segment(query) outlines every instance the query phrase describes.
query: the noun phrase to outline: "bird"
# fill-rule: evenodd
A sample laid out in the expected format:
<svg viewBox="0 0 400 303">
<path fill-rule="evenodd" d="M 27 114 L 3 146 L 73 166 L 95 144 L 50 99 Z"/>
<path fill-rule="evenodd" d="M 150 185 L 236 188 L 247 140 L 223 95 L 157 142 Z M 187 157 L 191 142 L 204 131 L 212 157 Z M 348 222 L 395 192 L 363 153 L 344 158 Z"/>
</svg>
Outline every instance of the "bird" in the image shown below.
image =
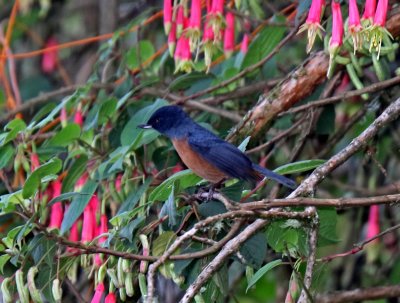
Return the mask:
<svg viewBox="0 0 400 303">
<path fill-rule="evenodd" d="M 169 138 L 178 154 L 185 165 L 192 170 L 195 174 L 212 183 L 219 184 L 225 180 L 231 178 L 235 178 L 247 181 L 254 182 L 262 179 L 265 177 L 272 179 L 285 186 L 292 189 L 296 188 L 296 183 L 292 180 L 269 170 L 251 161 L 248 156 L 232 144 L 220 138 L 213 133 L 197 123 L 177 105 L 162 106 L 154 112 L 145 124 L 138 125 L 139 128 L 146 129 L 153 129 Z"/>
</svg>

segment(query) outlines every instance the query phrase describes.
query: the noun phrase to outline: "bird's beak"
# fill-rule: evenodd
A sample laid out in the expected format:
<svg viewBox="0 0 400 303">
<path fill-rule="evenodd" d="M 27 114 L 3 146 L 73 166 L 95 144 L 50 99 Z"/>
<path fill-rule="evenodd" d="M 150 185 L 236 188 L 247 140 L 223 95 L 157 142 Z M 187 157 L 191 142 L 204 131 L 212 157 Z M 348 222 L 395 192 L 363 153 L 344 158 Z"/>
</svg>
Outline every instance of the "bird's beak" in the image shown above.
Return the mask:
<svg viewBox="0 0 400 303">
<path fill-rule="evenodd" d="M 141 124 L 137 126 L 138 128 L 147 129 L 152 129 L 152 126 L 148 124 Z"/>
</svg>

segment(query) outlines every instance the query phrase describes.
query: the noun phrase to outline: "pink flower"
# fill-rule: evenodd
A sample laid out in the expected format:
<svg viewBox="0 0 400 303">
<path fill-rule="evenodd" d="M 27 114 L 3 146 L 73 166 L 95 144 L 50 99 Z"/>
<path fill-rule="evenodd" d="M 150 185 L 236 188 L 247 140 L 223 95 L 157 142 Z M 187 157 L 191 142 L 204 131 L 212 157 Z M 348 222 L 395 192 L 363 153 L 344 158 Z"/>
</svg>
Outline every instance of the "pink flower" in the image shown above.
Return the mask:
<svg viewBox="0 0 400 303">
<path fill-rule="evenodd" d="M 86 183 L 88 179 L 89 176 L 87 172 L 83 172 L 85 173 L 80 177 L 76 183 L 75 187 L 75 191 L 78 192 L 81 190 Z"/>
<path fill-rule="evenodd" d="M 191 59 L 191 55 L 189 39 L 184 35 L 180 35 L 182 36 L 178 39 L 176 50 L 174 55 L 175 63 L 176 66 L 175 73 L 179 71 L 183 71 L 188 73 L 192 71 L 193 65 L 193 63 Z"/>
<path fill-rule="evenodd" d="M 221 14 L 221 15 L 223 14 L 224 6 L 224 0 L 213 0 L 211 11 L 215 14 Z"/>
<path fill-rule="evenodd" d="M 192 0 L 191 6 L 190 17 L 189 28 L 200 30 L 201 24 L 201 0 Z"/>
<path fill-rule="evenodd" d="M 59 50 L 55 49 L 53 50 L 49 50 L 44 52 L 41 63 L 41 68 L 44 73 L 50 73 L 54 71 L 56 69 L 58 61 L 58 51 Z M 45 48 L 50 48 L 54 47 L 58 45 L 58 43 L 55 37 L 51 37 L 46 41 L 45 46 Z"/>
<path fill-rule="evenodd" d="M 95 222 L 94 219 L 94 215 L 93 210 L 90 204 L 90 202 L 85 208 L 83 214 L 83 220 L 82 229 L 81 242 L 86 243 L 91 242 L 93 239 L 97 231 L 97 227 Z"/>
<path fill-rule="evenodd" d="M 118 174 L 117 175 L 115 181 L 115 187 L 117 192 L 121 192 L 122 188 L 122 176 L 124 176 L 120 173 Z"/>
<path fill-rule="evenodd" d="M 31 166 L 31 170 L 32 172 L 37 169 L 40 165 L 40 161 L 38 156 L 37 153 L 33 152 L 30 154 Z"/>
<path fill-rule="evenodd" d="M 370 46 L 369 51 L 371 52 L 374 48 L 377 53 L 377 59 L 379 60 L 382 42 L 386 36 L 388 41 L 393 38 L 389 31 L 385 27 L 387 13 L 388 7 L 388 0 L 379 0 L 377 5 L 375 14 L 372 26 L 371 26 L 366 29 L 366 33 L 370 38 Z"/>
<path fill-rule="evenodd" d="M 100 220 L 100 222 L 99 235 L 108 233 L 108 219 L 106 215 L 107 214 L 102 214 Z M 107 236 L 103 236 L 99 238 L 98 243 L 101 244 L 105 242 L 107 238 Z"/>
<path fill-rule="evenodd" d="M 106 297 L 105 299 L 105 303 L 116 303 L 117 301 L 116 295 L 112 292 L 110 292 Z"/>
<path fill-rule="evenodd" d="M 207 14 L 211 12 L 212 6 L 212 0 L 206 0 L 206 4 Z"/>
<path fill-rule="evenodd" d="M 175 50 L 176 44 L 176 22 L 172 22 L 171 25 L 171 29 L 168 35 L 168 46 L 170 55 L 172 58 Z"/>
<path fill-rule="evenodd" d="M 224 36 L 224 49 L 225 55 L 228 59 L 231 56 L 234 50 L 235 36 L 235 17 L 233 13 L 229 11 L 226 15 L 226 26 Z"/>
<path fill-rule="evenodd" d="M 349 16 L 348 27 L 348 31 L 352 38 L 353 42 L 354 49 L 354 53 L 355 53 L 357 49 L 361 49 L 362 45 L 362 37 L 361 33 L 362 27 L 360 22 L 360 18 L 356 0 L 349 0 Z"/>
<path fill-rule="evenodd" d="M 333 0 L 331 4 L 332 10 L 332 36 L 330 40 L 329 46 L 330 60 L 328 72 L 328 75 L 330 75 L 331 70 L 334 58 L 338 52 L 340 48 L 343 43 L 343 23 L 340 5 L 340 3 Z"/>
<path fill-rule="evenodd" d="M 68 118 L 67 117 L 67 112 L 65 107 L 64 106 L 61 110 L 60 115 L 60 119 L 62 127 L 65 127 L 67 123 Z"/>
<path fill-rule="evenodd" d="M 376 0 L 366 0 L 364 11 L 362 18 L 364 20 L 369 20 L 369 22 L 372 22 L 373 17 L 374 18 L 376 6 Z"/>
<path fill-rule="evenodd" d="M 97 286 L 95 292 L 95 293 L 91 301 L 91 303 L 100 303 L 102 298 L 105 291 L 105 287 L 103 282 L 100 282 Z"/>
<path fill-rule="evenodd" d="M 372 205 L 370 208 L 369 213 L 368 224 L 367 235 L 367 239 L 371 238 L 379 234 L 380 233 L 379 218 L 379 206 L 377 205 Z"/>
<path fill-rule="evenodd" d="M 53 204 L 52 204 L 50 212 L 50 219 L 49 228 L 60 228 L 62 223 L 63 217 L 63 207 L 61 203 L 62 202 L 57 202 Z M 62 186 L 61 182 L 57 179 L 52 182 L 53 198 L 60 196 L 61 192 Z"/>
<path fill-rule="evenodd" d="M 211 11 L 208 16 L 209 18 L 209 22 L 212 27 L 214 33 L 214 37 L 215 41 L 220 41 L 222 38 L 223 31 L 222 31 L 224 23 L 223 17 L 224 7 L 224 0 L 213 0 L 212 3 L 211 7 Z"/>
<path fill-rule="evenodd" d="M 248 34 L 244 34 L 243 39 L 241 45 L 241 50 L 240 48 L 241 53 L 246 54 L 248 50 L 249 41 L 249 37 Z"/>
<path fill-rule="evenodd" d="M 163 12 L 164 28 L 166 35 L 168 35 L 171 29 L 172 15 L 172 0 L 164 0 Z"/>
<path fill-rule="evenodd" d="M 79 234 L 78 225 L 79 219 L 73 223 L 73 224 L 70 230 L 68 238 L 69 241 L 78 242 L 79 240 Z M 67 247 L 67 251 L 72 252 L 77 252 L 78 250 L 77 248 L 69 247 Z"/>
<path fill-rule="evenodd" d="M 377 26 L 385 27 L 386 19 L 388 8 L 388 0 L 379 0 L 378 3 L 375 14 L 373 24 Z"/>
<path fill-rule="evenodd" d="M 176 36 L 179 38 L 181 35 L 183 31 L 184 27 L 184 22 L 185 24 L 184 17 L 184 10 L 182 5 L 179 5 L 177 9 L 176 24 Z"/>
<path fill-rule="evenodd" d="M 307 30 L 308 36 L 308 44 L 306 50 L 308 54 L 310 52 L 315 41 L 317 34 L 322 40 L 322 33 L 323 29 L 320 23 L 322 12 L 325 4 L 325 0 L 312 0 L 308 16 L 305 23 L 300 28 L 298 34 L 306 30 Z"/>
<path fill-rule="evenodd" d="M 74 119 L 74 123 L 78 124 L 81 128 L 83 125 L 83 118 L 82 111 L 80 106 L 79 105 L 75 113 Z"/>
</svg>

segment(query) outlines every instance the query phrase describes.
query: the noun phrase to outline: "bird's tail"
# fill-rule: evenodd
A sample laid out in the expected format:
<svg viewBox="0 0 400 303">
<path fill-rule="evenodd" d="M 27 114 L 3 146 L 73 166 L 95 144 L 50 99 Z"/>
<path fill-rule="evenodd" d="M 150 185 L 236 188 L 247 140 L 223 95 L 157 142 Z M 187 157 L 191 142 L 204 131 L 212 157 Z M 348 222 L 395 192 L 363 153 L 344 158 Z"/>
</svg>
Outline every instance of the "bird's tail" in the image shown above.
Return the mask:
<svg viewBox="0 0 400 303">
<path fill-rule="evenodd" d="M 268 178 L 272 179 L 285 186 L 289 188 L 294 189 L 297 187 L 297 184 L 292 180 L 288 178 L 278 174 L 274 172 L 262 167 L 259 165 L 253 163 L 253 169 Z"/>
</svg>

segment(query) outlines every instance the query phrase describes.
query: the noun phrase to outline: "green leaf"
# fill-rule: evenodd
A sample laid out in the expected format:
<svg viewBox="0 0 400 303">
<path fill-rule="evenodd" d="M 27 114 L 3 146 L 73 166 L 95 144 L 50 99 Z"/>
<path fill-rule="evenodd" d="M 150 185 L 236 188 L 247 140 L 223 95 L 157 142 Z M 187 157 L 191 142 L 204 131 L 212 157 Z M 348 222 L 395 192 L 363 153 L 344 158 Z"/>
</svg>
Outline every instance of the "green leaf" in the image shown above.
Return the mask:
<svg viewBox="0 0 400 303">
<path fill-rule="evenodd" d="M 199 80 L 210 79 L 214 78 L 211 74 L 207 74 L 195 72 L 191 73 L 190 73 L 182 75 L 178 77 L 173 81 L 171 83 L 169 86 L 169 90 L 171 91 L 178 90 L 183 90 L 187 88 L 192 86 L 193 84 Z"/>
<path fill-rule="evenodd" d="M 134 208 L 138 202 L 140 198 L 148 188 L 150 185 L 153 179 L 150 177 L 143 183 L 139 189 L 133 187 L 128 196 L 121 206 L 117 213 L 118 214 L 120 214 L 126 211 L 128 211 Z"/>
<path fill-rule="evenodd" d="M 12 144 L 8 144 L 0 148 L 0 170 L 7 166 L 11 162 L 9 161 L 13 158 L 15 150 L 11 145 Z"/>
<path fill-rule="evenodd" d="M 5 139 L 0 140 L 0 145 L 4 145 L 13 140 L 17 137 L 18 133 L 26 129 L 26 125 L 24 121 L 20 119 L 17 118 L 9 122 L 5 127 L 6 130 L 10 130 L 9 131 L 4 138 Z"/>
<path fill-rule="evenodd" d="M 296 251 L 298 248 L 299 231 L 302 229 L 297 229 L 289 227 L 285 227 L 283 222 L 272 222 L 268 227 L 266 232 L 268 244 L 275 250 L 273 251 L 280 253 L 289 251 L 289 253 Z"/>
<path fill-rule="evenodd" d="M 80 193 L 76 192 L 67 192 L 69 193 L 64 193 L 58 196 L 53 198 L 48 202 L 47 206 L 50 206 L 57 202 L 63 201 L 66 200 L 71 200 L 69 199 L 74 198 L 80 195 Z"/>
<path fill-rule="evenodd" d="M 267 242 L 264 233 L 259 232 L 255 234 L 246 241 L 243 244 L 240 248 L 240 252 L 246 261 L 248 265 L 254 268 L 259 268 L 262 264 L 266 255 L 267 249 Z"/>
<path fill-rule="evenodd" d="M 5 254 L 0 256 L 0 271 L 3 275 L 4 273 L 4 267 L 6 263 L 10 260 L 11 256 L 7 254 Z"/>
<path fill-rule="evenodd" d="M 116 98 L 112 98 L 105 100 L 101 105 L 99 111 L 98 119 L 97 123 L 99 124 L 103 124 L 110 120 L 115 113 L 117 109 L 117 102 L 118 102 Z"/>
<path fill-rule="evenodd" d="M 226 208 L 221 202 L 217 201 L 208 201 L 210 202 L 201 203 L 197 208 L 198 213 L 202 216 L 201 217 L 207 218 L 208 217 L 220 214 L 225 213 L 227 212 Z"/>
<path fill-rule="evenodd" d="M 64 180 L 63 179 L 62 190 L 63 192 L 67 192 L 72 191 L 75 184 L 79 178 L 84 172 L 87 168 L 88 157 L 86 155 L 82 154 L 81 154 L 74 162 L 71 166 Z"/>
<path fill-rule="evenodd" d="M 36 191 L 39 187 L 42 180 L 46 177 L 57 174 L 61 170 L 62 166 L 62 161 L 58 158 L 52 158 L 51 160 L 44 164 L 38 167 L 27 179 L 23 187 L 22 194 L 23 198 L 28 198 L 33 196 Z"/>
<path fill-rule="evenodd" d="M 335 129 L 335 116 L 336 118 L 335 106 L 332 104 L 328 104 L 328 105 L 324 107 L 322 112 L 320 115 L 316 125 L 316 133 L 319 135 L 328 135 L 333 133 Z"/>
<path fill-rule="evenodd" d="M 177 212 L 175 202 L 175 196 L 174 189 L 175 187 L 173 183 L 171 192 L 167 200 L 163 205 L 161 209 L 159 214 L 159 218 L 163 218 L 164 216 L 168 216 L 168 225 L 170 228 L 174 227 L 177 223 Z"/>
<path fill-rule="evenodd" d="M 161 256 L 175 240 L 177 236 L 176 235 L 173 231 L 168 231 L 163 233 L 157 238 L 153 241 L 152 250 L 154 256 Z"/>
<path fill-rule="evenodd" d="M 129 146 L 130 150 L 134 150 L 138 148 L 144 144 L 146 144 L 152 141 L 159 135 L 156 131 L 150 130 L 145 130 L 138 128 L 138 125 L 146 123 L 152 114 L 159 108 L 169 104 L 163 99 L 157 99 L 154 103 L 138 111 L 128 122 L 124 128 L 121 134 L 121 142 L 122 146 Z"/>
<path fill-rule="evenodd" d="M 55 134 L 55 136 L 51 138 L 48 142 L 49 145 L 58 146 L 62 146 L 64 147 L 69 145 L 74 140 L 80 137 L 81 129 L 79 125 L 74 123 L 70 123 L 59 131 L 59 132 Z"/>
<path fill-rule="evenodd" d="M 135 46 L 129 50 L 126 54 L 127 65 L 129 69 L 134 69 L 139 68 L 139 64 L 141 64 L 153 55 L 155 51 L 153 46 L 151 42 L 147 40 L 143 41 L 139 41 L 139 49 Z M 139 53 L 140 55 L 140 60 L 139 57 Z"/>
<path fill-rule="evenodd" d="M 78 196 L 73 199 L 66 213 L 65 213 L 61 227 L 61 233 L 64 234 L 73 224 L 82 213 L 87 204 L 94 193 L 98 185 L 97 183 L 91 180 L 88 180 L 82 189 Z"/>
<path fill-rule="evenodd" d="M 246 294 L 250 288 L 257 283 L 257 281 L 261 278 L 268 272 L 274 268 L 282 264 L 283 263 L 281 259 L 277 259 L 279 260 L 275 260 L 268 263 L 258 270 L 251 278 L 248 283 L 248 285 L 246 289 Z"/>
<path fill-rule="evenodd" d="M 327 160 L 315 159 L 313 160 L 307 160 L 290 163 L 279 167 L 274 170 L 274 172 L 281 174 L 289 174 L 298 173 L 311 170 L 325 163 L 326 161 Z"/>
<path fill-rule="evenodd" d="M 178 187 L 175 191 L 179 192 L 184 189 L 195 185 L 203 179 L 194 174 L 191 170 L 187 169 L 179 172 L 173 175 L 166 180 L 156 188 L 152 192 L 149 197 L 149 201 L 163 201 L 167 200 L 172 190 L 174 182 L 179 181 L 179 187 L 177 182 Z"/>
<path fill-rule="evenodd" d="M 322 208 L 318 210 L 318 214 L 320 225 L 318 231 L 319 234 L 318 239 L 318 247 L 334 244 L 338 243 L 339 241 L 336 231 L 337 218 L 337 214 L 336 209 L 332 208 Z"/>
<path fill-rule="evenodd" d="M 283 27 L 271 26 L 266 26 L 261 32 L 253 41 L 250 45 L 242 64 L 241 68 L 242 70 L 247 67 L 253 65 L 261 60 L 270 53 L 281 40 L 287 28 Z"/>
</svg>

